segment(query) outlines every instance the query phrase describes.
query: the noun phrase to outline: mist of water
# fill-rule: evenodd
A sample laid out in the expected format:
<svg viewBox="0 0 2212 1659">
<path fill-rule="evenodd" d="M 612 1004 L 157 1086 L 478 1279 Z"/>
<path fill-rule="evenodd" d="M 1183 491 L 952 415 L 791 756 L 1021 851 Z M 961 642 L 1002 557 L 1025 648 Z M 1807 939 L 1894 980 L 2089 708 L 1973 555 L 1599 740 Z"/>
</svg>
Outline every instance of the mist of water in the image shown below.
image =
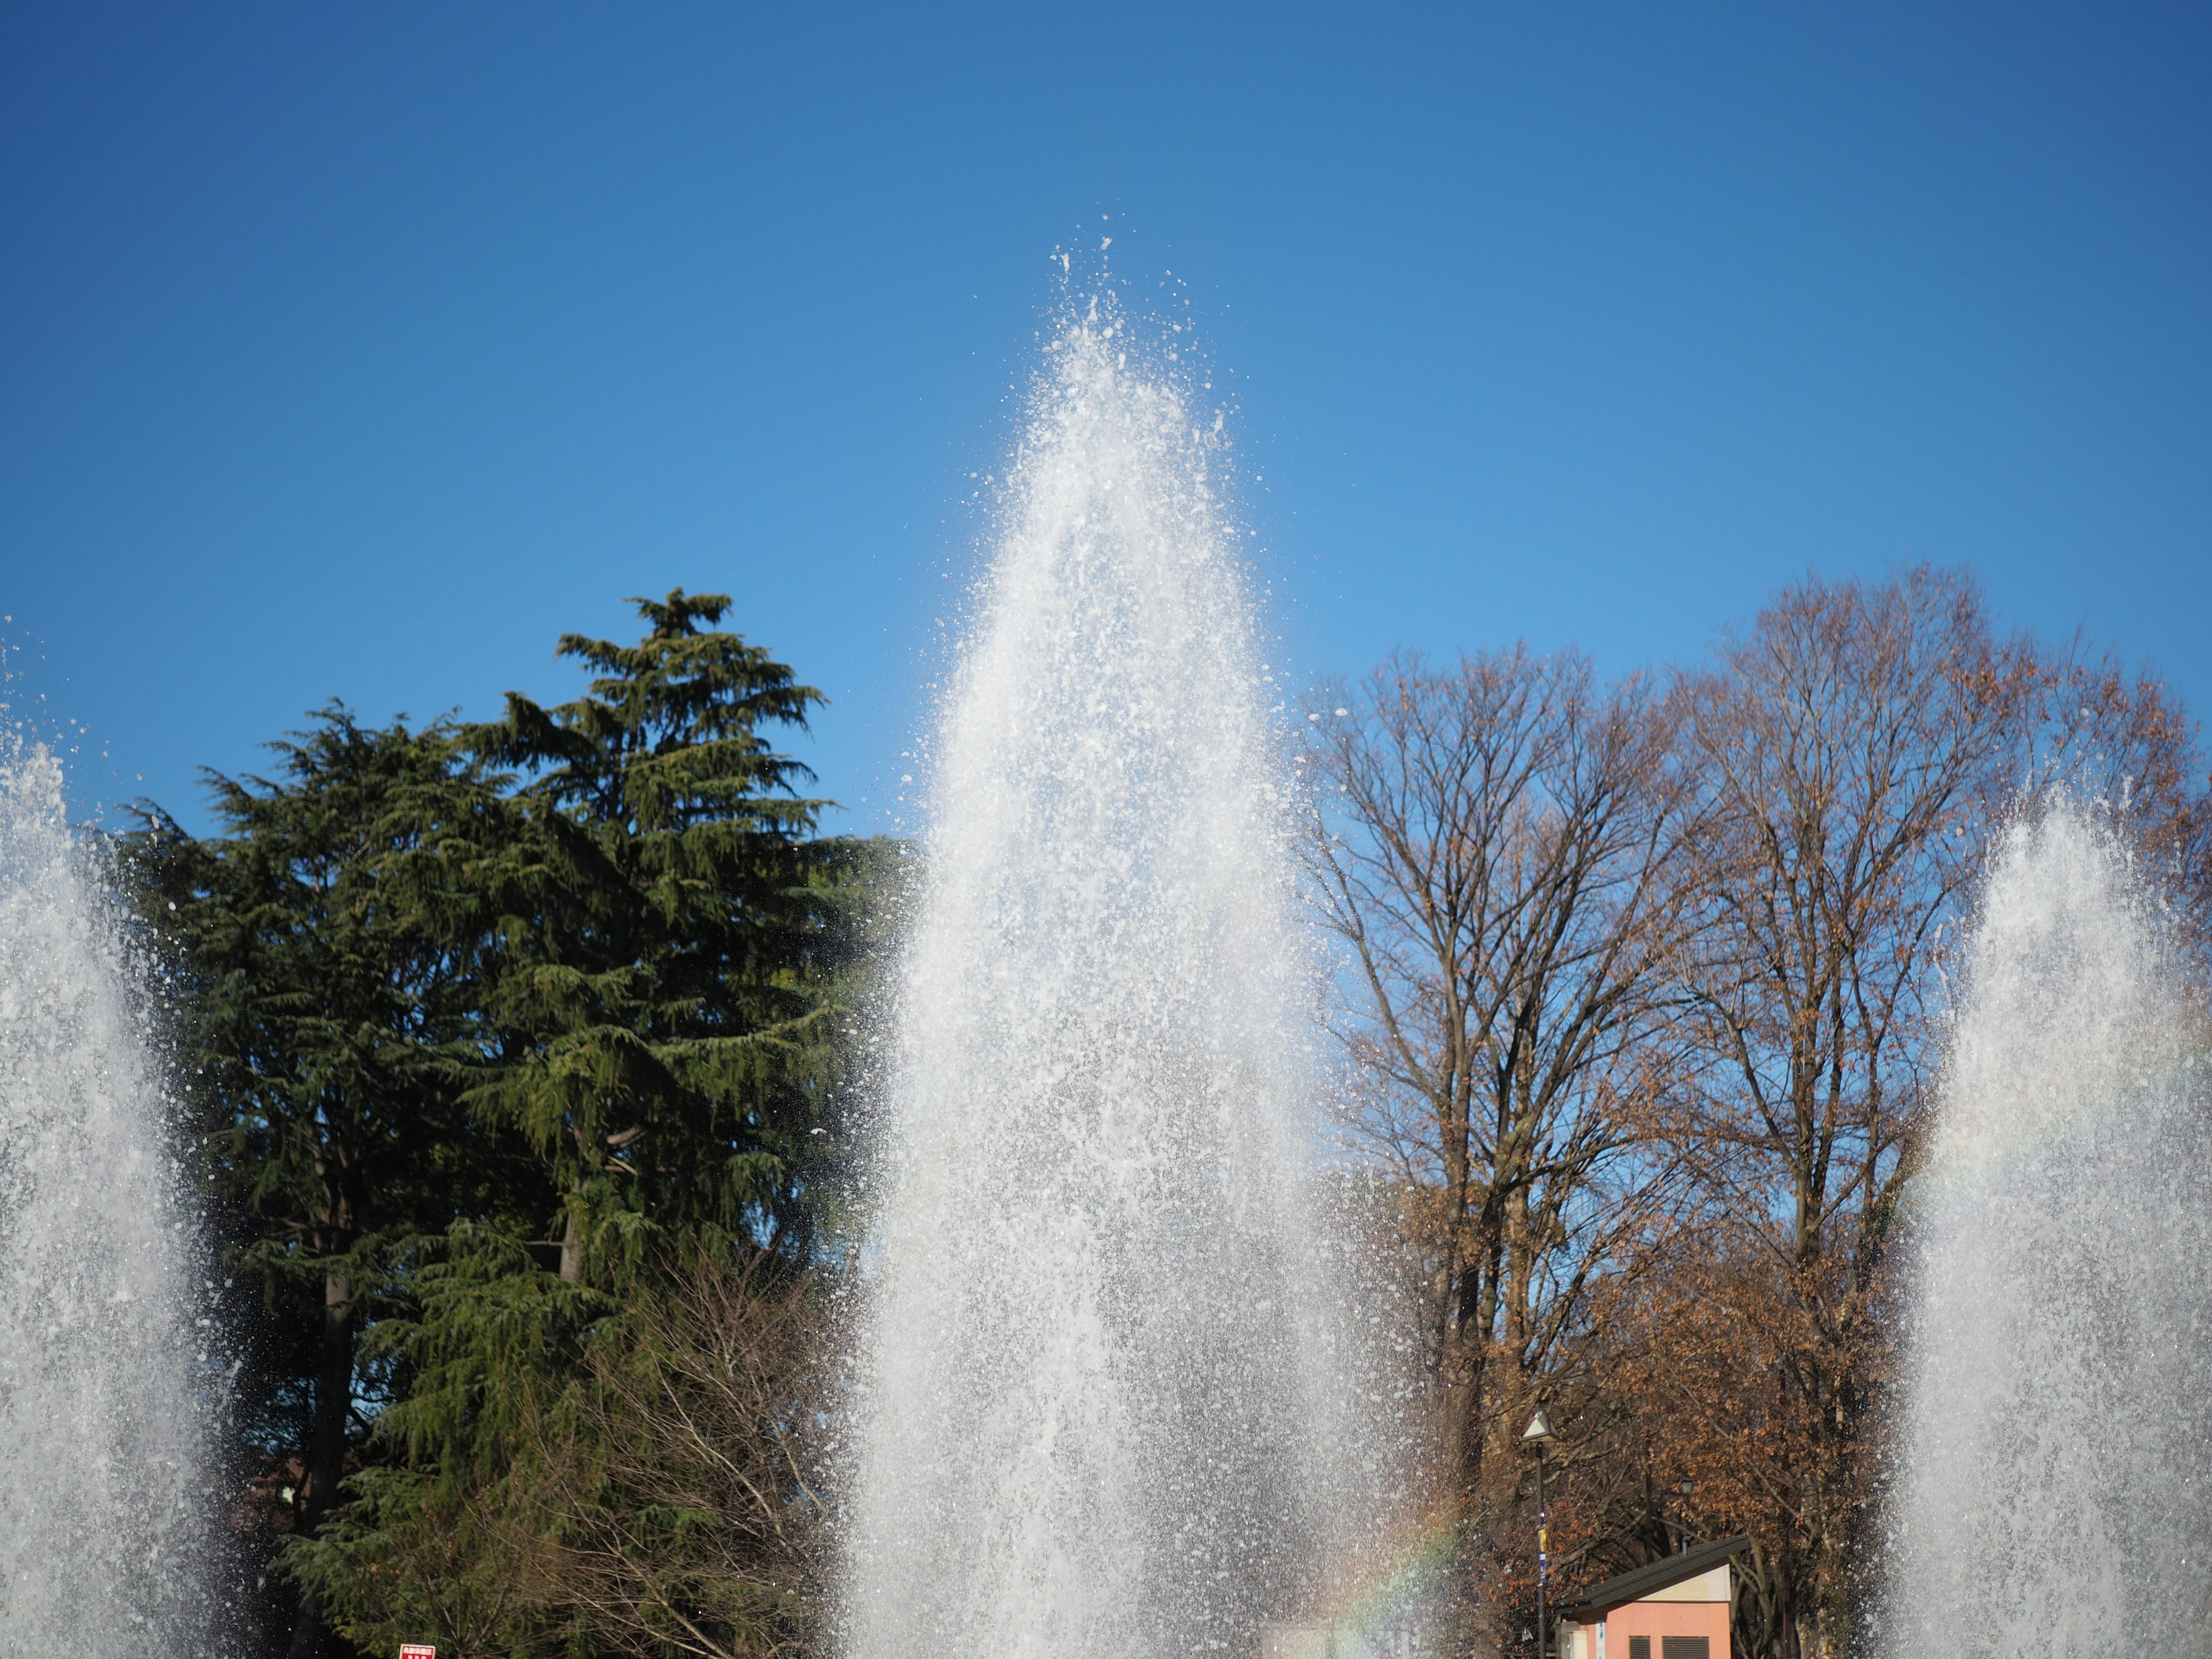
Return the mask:
<svg viewBox="0 0 2212 1659">
<path fill-rule="evenodd" d="M 1944 1077 L 1917 1235 L 1917 1273 L 1890 1561 L 1889 1648 L 1912 1659 L 2002 1659 L 2203 1648 L 2212 1641 L 2212 1074 L 2201 1005 L 2188 994 L 2155 902 L 2101 826 L 2063 806 L 2012 830 L 1999 852 L 1973 937 Z"/>
<path fill-rule="evenodd" d="M 994 557 L 934 743 L 921 878 L 896 998 L 895 1074 L 887 1091 L 846 1547 L 845 1643 L 850 1659 L 957 1653 L 964 1659 L 1121 1659 L 1251 1650 L 1269 1621 L 1310 1618 L 1334 1554 L 1372 1516 L 1360 1449 L 1374 1402 L 1361 1399 L 1313 1165 L 1316 1089 L 1310 1048 L 1315 980 L 1296 923 L 1271 706 L 1234 526 L 1220 492 L 1219 420 L 1138 349 L 1110 306 L 1071 316 L 1050 345 L 1004 495 Z"/>
<path fill-rule="evenodd" d="M 161 1659 L 205 1629 L 192 1595 L 194 1556 L 203 1540 L 199 1364 L 185 1308 L 192 1246 L 176 1200 L 162 1100 L 148 1060 L 147 1036 L 109 902 L 64 820 L 61 769 L 46 750 L 10 740 L 0 752 L 0 1652 L 63 1659 Z"/>
</svg>

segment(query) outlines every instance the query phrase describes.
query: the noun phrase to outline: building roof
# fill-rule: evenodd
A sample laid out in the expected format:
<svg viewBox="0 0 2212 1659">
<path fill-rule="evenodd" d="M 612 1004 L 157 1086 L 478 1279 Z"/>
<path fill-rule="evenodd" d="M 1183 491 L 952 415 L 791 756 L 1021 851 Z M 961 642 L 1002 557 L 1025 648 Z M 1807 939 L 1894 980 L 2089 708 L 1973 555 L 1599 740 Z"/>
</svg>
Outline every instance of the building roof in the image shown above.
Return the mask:
<svg viewBox="0 0 2212 1659">
<path fill-rule="evenodd" d="M 1578 1620 L 1640 1599 L 1708 1571 L 1751 1547 L 1751 1539 L 1741 1535 L 1657 1560 L 1590 1587 L 1577 1605 L 1562 1610 L 1560 1617 Z"/>
</svg>

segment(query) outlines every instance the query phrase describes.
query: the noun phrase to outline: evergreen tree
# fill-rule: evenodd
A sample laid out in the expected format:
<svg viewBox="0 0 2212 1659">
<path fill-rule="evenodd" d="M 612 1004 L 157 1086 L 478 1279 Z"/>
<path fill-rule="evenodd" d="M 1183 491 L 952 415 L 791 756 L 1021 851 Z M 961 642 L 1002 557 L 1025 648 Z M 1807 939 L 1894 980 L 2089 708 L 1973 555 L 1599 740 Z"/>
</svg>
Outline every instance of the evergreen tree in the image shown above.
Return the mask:
<svg viewBox="0 0 2212 1659">
<path fill-rule="evenodd" d="M 714 629 L 731 600 L 675 590 L 663 601 L 634 599 L 651 630 L 634 646 L 565 635 L 558 650 L 597 672 L 584 696 L 550 708 L 510 693 L 502 720 L 465 729 L 461 738 L 482 763 L 518 770 L 526 832 L 517 840 L 506 884 L 528 902 L 500 920 L 503 969 L 489 1003 L 501 1050 L 473 1098 L 523 1133 L 554 1172 L 562 1192 L 558 1271 L 568 1282 L 625 1279 L 662 1248 L 707 1229 L 797 1256 L 805 1250 L 807 1138 L 819 1115 L 817 1059 L 827 1029 L 820 971 L 831 862 L 811 839 L 822 803 L 798 796 L 792 785 L 812 775 L 763 735 L 769 724 L 801 726 L 822 695 L 738 635 Z"/>
<path fill-rule="evenodd" d="M 591 1462 L 592 1368 L 629 1345 L 624 1313 L 666 1296 L 668 1263 L 751 1261 L 764 1288 L 808 1260 L 840 1009 L 829 992 L 866 848 L 813 840 L 819 806 L 793 787 L 811 775 L 768 741 L 767 727 L 800 725 L 821 696 L 759 648 L 715 628 L 729 600 L 677 592 L 639 605 L 650 631 L 634 647 L 567 635 L 559 649 L 595 672 L 583 696 L 548 708 L 514 695 L 497 722 L 371 730 L 335 705 L 278 750 L 274 778 L 213 779 L 221 832 L 198 842 L 153 808 L 137 841 L 146 913 L 169 946 L 187 1079 L 207 1116 L 215 1203 L 261 1297 L 261 1328 L 240 1342 L 265 1373 L 259 1450 L 305 1471 L 293 1491 L 284 1567 L 307 1600 L 290 1650 L 313 1653 L 323 1628 L 380 1643 L 398 1564 L 431 1563 L 417 1615 L 515 1650 L 551 1638 L 565 1590 L 523 1582 L 561 1554 L 538 1547 L 546 1525 L 630 1525 L 621 1491 L 562 1485 Z M 560 1459 L 543 1455 L 544 1424 L 569 1424 Z"/>
<path fill-rule="evenodd" d="M 648 1540 L 681 1582 L 705 1521 L 668 1528 L 649 1516 L 664 1500 L 605 1477 L 609 1364 L 655 1365 L 672 1278 L 749 1261 L 748 1279 L 785 1306 L 809 1255 L 841 1007 L 831 992 L 866 848 L 811 839 L 820 806 L 792 787 L 809 775 L 767 741 L 764 726 L 801 724 L 819 696 L 761 649 L 715 628 L 729 600 L 677 592 L 639 605 L 651 631 L 634 647 L 567 635 L 559 649 L 596 672 L 583 696 L 550 708 L 512 694 L 503 719 L 456 732 L 483 775 L 512 781 L 466 828 L 453 823 L 386 863 L 389 884 L 422 928 L 477 963 L 462 1098 L 541 1159 L 550 1228 L 537 1264 L 511 1233 L 463 1224 L 412 1249 L 396 1277 L 401 1299 L 367 1345 L 398 1384 L 351 1503 L 323 1534 L 289 1547 L 286 1564 L 356 1640 L 376 1647 L 407 1629 L 514 1653 L 587 1641 L 574 1540 L 586 1535 Z M 786 1580 L 744 1568 L 729 1594 L 788 1607 Z M 778 1515 L 789 1493 L 757 1493 Z"/>
<path fill-rule="evenodd" d="M 181 978 L 180 1067 L 204 1117 L 210 1174 L 237 1263 L 261 1292 L 261 1328 L 241 1342 L 265 1382 L 258 1425 L 265 1453 L 295 1452 L 301 1472 L 283 1490 L 296 1532 L 313 1535 L 331 1509 L 357 1428 L 357 1337 L 386 1267 L 421 1235 L 441 1233 L 457 1216 L 524 1215 L 544 1202 L 535 1164 L 477 1132 L 459 1097 L 471 1027 L 476 953 L 423 933 L 389 879 L 394 860 L 422 849 L 496 799 L 495 786 L 440 727 L 370 729 L 335 703 L 277 751 L 274 778 L 210 776 L 221 833 L 197 841 L 151 806 L 134 842 L 152 917 Z M 296 1621 L 293 1654 L 314 1652 L 319 1624 L 311 1607 Z"/>
</svg>

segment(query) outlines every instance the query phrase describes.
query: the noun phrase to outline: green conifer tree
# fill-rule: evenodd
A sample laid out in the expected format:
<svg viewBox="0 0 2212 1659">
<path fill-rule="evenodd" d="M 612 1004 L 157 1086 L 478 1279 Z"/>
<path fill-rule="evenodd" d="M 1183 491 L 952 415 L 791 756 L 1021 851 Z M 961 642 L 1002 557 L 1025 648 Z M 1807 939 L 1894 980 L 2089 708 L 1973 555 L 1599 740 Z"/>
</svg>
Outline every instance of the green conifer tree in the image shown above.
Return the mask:
<svg viewBox="0 0 2212 1659">
<path fill-rule="evenodd" d="M 461 733 L 478 759 L 524 775 L 517 800 L 527 821 L 507 884 L 529 902 L 499 921 L 505 965 L 490 1002 L 501 1048 L 473 1098 L 520 1129 L 551 1168 L 563 1193 L 558 1272 L 569 1283 L 622 1279 L 667 1245 L 707 1229 L 803 1253 L 807 1138 L 819 1112 L 813 1085 L 825 1014 L 818 969 L 830 864 L 811 838 L 822 805 L 792 788 L 811 773 L 770 744 L 763 727 L 804 725 L 822 695 L 739 635 L 714 629 L 731 600 L 675 590 L 664 601 L 634 599 L 651 630 L 634 646 L 565 635 L 558 649 L 598 673 L 583 697 L 549 708 L 510 693 L 504 719 Z"/>
<path fill-rule="evenodd" d="M 356 1340 L 387 1265 L 422 1236 L 441 1234 L 457 1217 L 524 1214 L 543 1204 L 543 1176 L 532 1159 L 477 1131 L 461 1100 L 475 995 L 474 952 L 425 933 L 392 888 L 393 862 L 432 844 L 495 796 L 495 786 L 440 726 L 368 728 L 335 703 L 276 750 L 274 778 L 210 776 L 219 834 L 197 840 L 153 806 L 132 841 L 144 899 L 185 991 L 179 1000 L 181 1073 L 203 1115 L 214 1202 L 240 1267 L 261 1291 L 260 1328 L 240 1341 L 265 1386 L 247 1431 L 279 1458 L 289 1441 L 305 1473 L 285 1487 L 299 1535 L 313 1535 L 332 1508 L 356 1430 Z M 319 1624 L 310 1607 L 296 1624 L 294 1654 L 314 1652 Z"/>
<path fill-rule="evenodd" d="M 464 1099 L 542 1159 L 551 1221 L 540 1267 L 506 1233 L 463 1224 L 413 1251 L 404 1270 L 405 1302 L 370 1339 L 398 1385 L 351 1504 L 323 1534 L 287 1551 L 287 1568 L 336 1613 L 339 1628 L 369 1648 L 430 1636 L 509 1650 L 585 1643 L 568 1539 L 608 1529 L 690 1551 L 696 1528 L 647 1522 L 648 1500 L 598 1474 L 609 1418 L 598 1402 L 611 1355 L 650 1367 L 659 1330 L 641 1311 L 666 1305 L 672 1270 L 740 1263 L 783 1296 L 810 1255 L 817 1172 L 835 1138 L 820 1131 L 842 1010 L 830 993 L 840 954 L 854 945 L 852 886 L 873 850 L 811 839 L 821 804 L 795 793 L 806 770 L 771 746 L 763 727 L 800 725 L 820 696 L 757 647 L 714 628 L 729 600 L 676 592 L 638 604 L 651 631 L 634 647 L 565 635 L 559 650 L 597 672 L 583 696 L 550 708 L 511 694 L 503 719 L 457 732 L 480 769 L 514 782 L 467 827 L 453 823 L 387 866 L 391 887 L 424 927 L 479 963 Z M 745 1571 L 739 1601 L 767 1594 Z"/>
<path fill-rule="evenodd" d="M 559 649 L 596 672 L 583 696 L 549 708 L 515 695 L 497 722 L 370 730 L 335 705 L 279 751 L 274 779 L 214 780 L 221 833 L 198 842 L 153 808 L 137 842 L 145 910 L 169 948 L 185 1071 L 209 1121 L 215 1202 L 264 1296 L 264 1326 L 242 1345 L 267 1370 L 264 1451 L 281 1447 L 290 1408 L 307 1474 L 283 1565 L 307 1603 L 290 1651 L 314 1653 L 323 1628 L 381 1644 L 409 1618 L 501 1631 L 503 1646 L 545 1638 L 557 1594 L 527 1584 L 541 1516 L 619 1501 L 562 1486 L 562 1471 L 532 1464 L 526 1425 L 576 1417 L 587 1354 L 622 1350 L 623 1299 L 661 1297 L 668 1262 L 761 1260 L 770 1279 L 807 1260 L 839 1015 L 830 988 L 863 850 L 813 839 L 820 804 L 797 793 L 807 771 L 769 744 L 768 727 L 800 725 L 820 696 L 762 650 L 715 628 L 728 599 L 677 592 L 640 606 L 650 632 L 634 647 L 567 635 Z M 390 1601 L 393 1567 L 434 1557 L 434 1592 L 408 1612 Z M 369 1459 L 332 1509 L 349 1447 Z"/>
</svg>

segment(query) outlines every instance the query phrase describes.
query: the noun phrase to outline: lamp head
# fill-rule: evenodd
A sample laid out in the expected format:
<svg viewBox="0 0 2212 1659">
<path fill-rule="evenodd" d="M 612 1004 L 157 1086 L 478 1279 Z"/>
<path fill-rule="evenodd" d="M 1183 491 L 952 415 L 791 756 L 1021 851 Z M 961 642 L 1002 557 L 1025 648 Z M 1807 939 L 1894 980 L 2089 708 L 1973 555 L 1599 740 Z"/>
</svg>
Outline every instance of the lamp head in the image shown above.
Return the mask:
<svg viewBox="0 0 2212 1659">
<path fill-rule="evenodd" d="M 1555 1440 L 1556 1436 L 1545 1411 L 1540 1407 L 1532 1418 L 1521 1437 L 1524 1443 L 1534 1442 L 1540 1444 Z"/>
</svg>

